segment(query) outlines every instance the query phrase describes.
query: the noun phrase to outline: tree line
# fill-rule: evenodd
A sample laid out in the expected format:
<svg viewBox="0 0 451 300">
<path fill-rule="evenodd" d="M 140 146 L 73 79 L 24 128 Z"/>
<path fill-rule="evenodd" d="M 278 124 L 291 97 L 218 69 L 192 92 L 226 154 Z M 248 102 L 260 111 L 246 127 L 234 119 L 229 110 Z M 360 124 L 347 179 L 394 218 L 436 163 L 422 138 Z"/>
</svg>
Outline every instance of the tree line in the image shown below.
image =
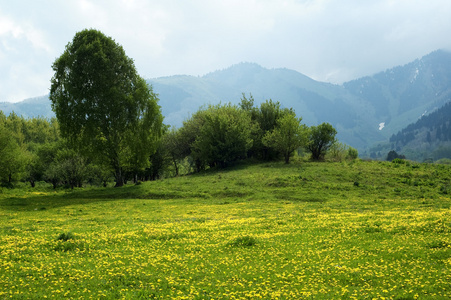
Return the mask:
<svg viewBox="0 0 451 300">
<path fill-rule="evenodd" d="M 26 119 L 12 113 L 8 117 L 0 113 L 0 181 L 9 185 L 18 180 L 27 180 L 33 187 L 37 181 L 45 180 L 55 187 L 62 185 L 74 188 L 86 182 L 105 185 L 114 178 L 115 186 L 121 186 L 128 181 L 155 180 L 167 174 L 175 175 L 215 167 L 224 168 L 242 159 L 275 160 L 282 159 L 288 164 L 295 150 L 306 149 L 314 160 L 323 160 L 328 151 L 355 159 L 358 153 L 355 149 L 339 144 L 336 140 L 336 130 L 328 123 L 308 127 L 301 123 L 302 119 L 297 117 L 293 109 L 283 108 L 280 103 L 268 100 L 255 107 L 253 96 L 243 95 L 239 105 L 221 104 L 202 107 L 177 129 L 163 124 L 163 119 L 156 94 L 137 73 L 132 59 L 127 57 L 122 47 L 111 38 L 96 30 L 92 29 L 78 32 L 60 57 L 56 59 L 52 67 L 55 73 L 51 81 L 50 98 L 56 118 L 49 120 L 40 118 Z"/>
<path fill-rule="evenodd" d="M 133 164 L 133 153 L 123 159 L 131 162 L 124 165 L 121 170 L 123 183 L 151 180 L 205 170 L 214 167 L 224 168 L 240 160 L 251 159 L 262 161 L 284 160 L 286 164 L 297 150 L 307 151 L 313 160 L 323 160 L 327 154 L 336 157 L 341 154 L 343 158 L 355 159 L 358 154 L 356 150 L 338 143 L 335 138 L 336 130 L 328 123 L 308 127 L 301 123 L 301 118 L 297 118 L 292 109 L 282 108 L 280 103 L 268 100 L 255 107 L 252 95 L 248 98 L 243 94 L 240 105 L 224 104 L 212 105 L 201 108 L 179 128 L 162 125 L 160 137 L 152 142 L 152 153 L 140 164 Z M 101 153 L 93 156 L 94 150 L 87 151 L 86 146 L 75 146 L 70 139 L 61 135 L 61 129 L 57 119 L 32 118 L 28 119 L 12 113 L 6 117 L 0 110 L 0 179 L 3 185 L 11 185 L 17 181 L 27 181 L 33 188 L 38 181 L 46 181 L 54 186 L 79 187 L 86 183 L 105 186 L 115 179 L 116 173 L 114 167 L 104 160 L 98 159 Z M 134 147 L 127 146 L 127 151 Z"/>
</svg>

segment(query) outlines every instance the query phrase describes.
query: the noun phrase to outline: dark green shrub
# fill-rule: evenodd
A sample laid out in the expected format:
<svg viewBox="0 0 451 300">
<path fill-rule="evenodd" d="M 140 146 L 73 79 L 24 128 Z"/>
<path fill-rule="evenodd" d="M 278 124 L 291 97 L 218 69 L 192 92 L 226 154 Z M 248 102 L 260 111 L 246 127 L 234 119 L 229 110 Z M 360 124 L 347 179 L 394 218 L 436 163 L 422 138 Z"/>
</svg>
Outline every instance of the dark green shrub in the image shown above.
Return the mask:
<svg viewBox="0 0 451 300">
<path fill-rule="evenodd" d="M 397 164 L 406 164 L 406 161 L 403 159 L 400 158 L 396 158 L 392 160 L 392 163 Z"/>
<path fill-rule="evenodd" d="M 66 241 L 70 240 L 75 239 L 75 235 L 71 232 L 66 232 L 68 233 L 62 233 L 58 236 L 57 240 L 62 241 Z"/>
<path fill-rule="evenodd" d="M 250 236 L 244 236 L 242 237 L 238 237 L 236 238 L 232 241 L 228 243 L 229 246 L 236 247 L 248 247 L 255 246 L 257 243 L 257 241 L 254 237 Z"/>
<path fill-rule="evenodd" d="M 386 160 L 389 161 L 393 161 L 393 160 L 398 158 L 400 159 L 404 159 L 406 158 L 405 155 L 401 155 L 396 152 L 396 151 L 393 150 L 391 151 L 387 154 L 387 156 Z"/>
<path fill-rule="evenodd" d="M 358 150 L 354 148 L 350 147 L 347 152 L 347 157 L 350 159 L 357 159 L 358 157 Z"/>
<path fill-rule="evenodd" d="M 76 241 L 75 235 L 71 232 L 66 232 L 68 233 L 60 233 L 56 240 L 56 244 L 53 248 L 53 250 L 57 251 L 61 251 L 65 252 L 69 251 L 73 251 L 77 249 L 79 250 L 83 250 L 87 247 L 85 247 L 85 243 L 82 241 Z"/>
</svg>

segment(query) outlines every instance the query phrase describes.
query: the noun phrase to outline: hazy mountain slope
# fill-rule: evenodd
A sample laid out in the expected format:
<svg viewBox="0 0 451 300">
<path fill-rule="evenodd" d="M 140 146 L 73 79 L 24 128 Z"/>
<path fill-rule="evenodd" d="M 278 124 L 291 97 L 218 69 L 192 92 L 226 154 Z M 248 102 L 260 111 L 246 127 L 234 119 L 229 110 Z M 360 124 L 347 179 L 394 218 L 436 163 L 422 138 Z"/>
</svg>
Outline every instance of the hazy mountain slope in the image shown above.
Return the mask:
<svg viewBox="0 0 451 300">
<path fill-rule="evenodd" d="M 39 117 L 50 118 L 55 116 L 51 108 L 50 99 L 49 101 L 48 95 L 43 96 L 32 98 L 27 99 L 20 102 L 15 103 L 3 102 L 0 103 L 0 109 L 5 115 L 9 115 L 11 112 L 15 112 L 19 116 L 21 115 L 27 118 Z"/>
<path fill-rule="evenodd" d="M 348 82 L 343 85 L 350 93 L 360 98 L 374 108 L 374 116 L 368 116 L 376 119 L 385 126 L 381 132 L 387 138 L 409 124 L 414 122 L 424 114 L 429 112 L 441 106 L 449 100 L 451 93 L 451 53 L 439 50 L 434 52 L 404 66 L 396 67 L 369 77 L 362 78 Z"/>
<path fill-rule="evenodd" d="M 241 63 L 226 69 L 210 73 L 202 77 L 182 76 L 175 76 L 148 80 L 160 97 L 166 123 L 178 126 L 202 105 L 231 102 L 235 104 L 239 103 L 243 93 L 253 95 L 256 106 L 268 99 L 278 101 L 285 107 L 293 107 L 297 113 L 307 125 L 314 125 L 324 122 L 331 122 L 338 130 L 340 139 L 357 147 L 363 147 L 373 140 L 380 140 L 384 138 L 378 131 L 376 126 L 370 127 L 361 113 L 372 109 L 368 105 L 352 95 L 341 86 L 316 81 L 295 71 L 284 69 L 266 69 L 256 64 L 250 63 Z"/>
<path fill-rule="evenodd" d="M 389 144 L 390 148 L 395 149 L 400 152 L 407 154 L 407 158 L 419 160 L 428 159 L 436 160 L 442 158 L 451 158 L 451 101 L 444 105 L 444 106 L 429 114 L 424 116 L 416 122 L 407 126 L 407 127 L 390 137 Z"/>
<path fill-rule="evenodd" d="M 254 96 L 256 106 L 267 99 L 278 101 L 285 107 L 292 107 L 307 125 L 315 125 L 324 122 L 328 122 L 338 129 L 338 137 L 341 141 L 361 150 L 367 149 L 375 143 L 387 141 L 391 136 L 417 120 L 422 116 L 444 105 L 451 97 L 451 53 L 443 51 L 436 51 L 404 66 L 396 67 L 374 75 L 361 78 L 339 85 L 335 85 L 316 81 L 298 72 L 287 69 L 267 69 L 253 63 L 242 63 L 198 77 L 182 75 L 149 79 L 155 93 L 159 94 L 159 98 L 166 124 L 178 127 L 203 105 L 231 102 L 238 105 L 243 93 Z M 40 116 L 48 117 L 53 116 L 48 97 L 40 97 L 13 104 L 0 102 L 0 109 L 7 114 L 12 110 L 27 117 Z"/>
</svg>

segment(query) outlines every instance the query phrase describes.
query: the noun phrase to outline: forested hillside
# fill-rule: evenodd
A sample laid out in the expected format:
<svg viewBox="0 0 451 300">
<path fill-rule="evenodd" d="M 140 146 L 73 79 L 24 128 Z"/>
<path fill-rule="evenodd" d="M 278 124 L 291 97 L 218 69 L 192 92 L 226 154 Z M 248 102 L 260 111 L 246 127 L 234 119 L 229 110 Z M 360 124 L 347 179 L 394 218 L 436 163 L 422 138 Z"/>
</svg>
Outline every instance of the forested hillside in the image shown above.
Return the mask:
<svg viewBox="0 0 451 300">
<path fill-rule="evenodd" d="M 433 111 L 450 101 L 451 97 L 451 53 L 444 51 L 436 51 L 406 65 L 393 68 L 370 77 L 366 77 L 349 82 L 343 84 L 346 90 L 370 104 L 373 111 L 366 116 L 369 118 L 375 117 L 383 126 L 381 132 L 387 139 L 391 136 L 410 124 L 416 122 L 420 117 Z"/>
<path fill-rule="evenodd" d="M 437 160 L 443 158 L 451 158 L 451 101 L 444 105 L 444 106 L 428 115 L 424 116 L 416 122 L 408 126 L 391 137 L 389 141 L 392 149 L 397 149 L 397 151 L 402 152 L 409 153 L 411 158 L 420 160 L 429 159 Z"/>
</svg>

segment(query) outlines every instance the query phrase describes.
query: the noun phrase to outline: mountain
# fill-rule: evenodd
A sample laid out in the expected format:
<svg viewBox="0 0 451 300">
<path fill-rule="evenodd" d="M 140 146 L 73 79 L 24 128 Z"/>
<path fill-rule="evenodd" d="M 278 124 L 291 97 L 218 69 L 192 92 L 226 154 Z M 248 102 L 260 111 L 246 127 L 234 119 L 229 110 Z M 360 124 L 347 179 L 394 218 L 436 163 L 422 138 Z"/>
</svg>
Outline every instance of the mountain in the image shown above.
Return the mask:
<svg viewBox="0 0 451 300">
<path fill-rule="evenodd" d="M 360 148 L 368 143 L 366 137 L 372 137 L 376 140 L 380 140 L 385 137 L 378 132 L 376 125 L 374 128 L 363 122 L 360 112 L 366 110 L 365 105 L 360 104 L 358 98 L 352 95 L 342 86 L 316 81 L 295 71 L 287 69 L 267 69 L 252 63 L 241 63 L 226 69 L 210 73 L 202 77 L 184 76 L 174 76 L 148 80 L 158 94 L 166 123 L 178 126 L 201 106 L 206 104 L 229 103 L 238 104 L 244 92 L 247 96 L 251 93 L 255 100 L 255 106 L 268 99 L 278 101 L 285 107 L 293 107 L 298 115 L 302 117 L 304 122 L 308 125 L 314 125 L 324 122 L 329 122 L 337 128 L 341 139 Z M 361 134 L 365 139 L 354 135 L 353 131 L 354 127 L 359 127 L 366 134 Z"/>
<path fill-rule="evenodd" d="M 396 67 L 380 73 L 345 83 L 343 85 L 350 93 L 368 103 L 372 110 L 366 117 L 373 123 L 380 122 L 383 129 L 381 133 L 387 138 L 409 124 L 414 122 L 424 115 L 442 106 L 451 100 L 451 53 L 439 50 L 427 55 L 422 58 L 403 66 Z"/>
<path fill-rule="evenodd" d="M 27 99 L 20 102 L 15 103 L 5 102 L 0 102 L 0 109 L 5 115 L 9 115 L 11 112 L 15 112 L 19 116 L 21 115 L 26 118 L 40 117 L 47 118 L 51 118 L 55 116 L 51 108 L 50 102 L 47 94 L 46 96 L 43 96 L 32 98 Z"/>
<path fill-rule="evenodd" d="M 437 160 L 443 158 L 451 158 L 451 102 L 448 103 L 431 113 L 422 117 L 417 121 L 409 125 L 397 133 L 391 136 L 388 143 L 382 143 L 375 147 L 371 152 L 373 157 L 378 158 L 384 157 L 377 157 L 377 152 L 387 153 L 387 151 L 394 150 L 405 155 L 409 159 L 421 161 L 428 160 Z"/>
<path fill-rule="evenodd" d="M 178 127 L 203 105 L 222 103 L 239 103 L 243 93 L 253 95 L 256 106 L 267 99 L 280 102 L 283 107 L 292 107 L 307 125 L 316 125 L 323 122 L 330 122 L 337 130 L 340 141 L 366 152 L 375 143 L 388 141 L 390 137 L 410 124 L 416 122 L 420 117 L 436 110 L 451 100 L 451 53 L 439 50 L 403 66 L 399 66 L 373 75 L 361 78 L 338 85 L 316 81 L 298 72 L 287 69 L 266 69 L 254 63 L 242 63 L 198 77 L 181 75 L 149 79 L 148 83 L 152 85 L 154 92 L 158 94 L 166 124 Z M 48 97 L 40 97 L 13 104 L 0 103 L 0 109 L 8 113 L 12 110 L 29 117 L 40 115 L 44 117 L 52 116 Z"/>
<path fill-rule="evenodd" d="M 298 115 L 303 117 L 303 121 L 308 125 L 315 125 L 322 122 L 328 122 L 338 129 L 340 140 L 363 151 L 375 143 L 389 140 L 390 136 L 417 120 L 423 115 L 433 111 L 451 100 L 451 53 L 439 50 L 403 66 L 399 66 L 373 75 L 347 82 L 342 85 L 335 85 L 316 81 L 295 71 L 286 69 L 266 69 L 254 63 L 240 63 L 224 70 L 216 71 L 201 77 L 183 76 L 174 76 L 149 80 L 160 97 L 166 122 L 178 126 L 202 105 L 223 102 L 239 103 L 242 93 L 252 93 L 257 105 L 266 99 L 278 100 L 284 107 L 293 107 Z"/>
</svg>

